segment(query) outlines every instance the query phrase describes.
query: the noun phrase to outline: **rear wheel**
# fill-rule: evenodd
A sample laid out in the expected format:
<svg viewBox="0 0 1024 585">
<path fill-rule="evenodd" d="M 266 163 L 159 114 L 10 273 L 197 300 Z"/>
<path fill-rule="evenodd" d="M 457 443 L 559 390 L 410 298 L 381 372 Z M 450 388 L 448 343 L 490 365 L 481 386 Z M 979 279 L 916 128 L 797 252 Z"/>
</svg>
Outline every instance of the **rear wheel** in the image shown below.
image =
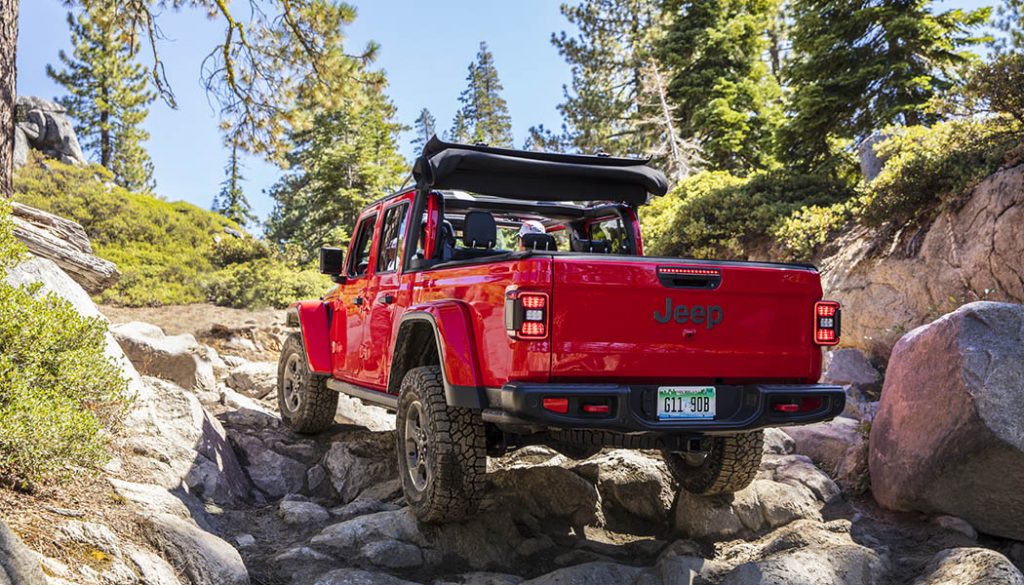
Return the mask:
<svg viewBox="0 0 1024 585">
<path fill-rule="evenodd" d="M 332 426 L 334 422 L 338 401 L 338 394 L 326 387 L 326 378 L 312 373 L 309 368 L 301 336 L 296 332 L 287 337 L 282 347 L 278 370 L 278 402 L 281 418 L 292 431 L 305 434 L 318 433 Z"/>
<path fill-rule="evenodd" d="M 691 493 L 701 495 L 713 495 L 734 493 L 748 486 L 754 479 L 760 466 L 763 447 L 763 431 L 726 436 L 717 436 L 706 439 L 709 446 L 703 458 L 690 453 L 663 452 L 663 457 L 670 472 L 681 488 Z"/>
<path fill-rule="evenodd" d="M 485 490 L 486 450 L 485 428 L 480 413 L 470 409 L 447 406 L 440 367 L 425 366 L 411 369 L 402 380 L 396 424 L 398 464 L 405 497 L 419 519 L 425 522 L 446 522 L 460 520 L 475 513 Z"/>
</svg>

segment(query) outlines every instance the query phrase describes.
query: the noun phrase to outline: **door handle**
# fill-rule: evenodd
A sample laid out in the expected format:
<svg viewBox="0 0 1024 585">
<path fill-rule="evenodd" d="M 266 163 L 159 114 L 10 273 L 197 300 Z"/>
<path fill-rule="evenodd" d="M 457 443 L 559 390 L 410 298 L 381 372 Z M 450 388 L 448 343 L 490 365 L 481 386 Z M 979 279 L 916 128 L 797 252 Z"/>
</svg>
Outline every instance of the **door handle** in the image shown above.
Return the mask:
<svg viewBox="0 0 1024 585">
<path fill-rule="evenodd" d="M 353 304 L 357 306 L 362 306 L 363 304 L 363 298 L 361 297 L 357 297 L 353 300 Z"/>
<path fill-rule="evenodd" d="M 382 304 L 389 305 L 387 304 L 392 304 L 394 301 L 394 296 L 391 294 L 385 294 L 381 299 Z"/>
</svg>

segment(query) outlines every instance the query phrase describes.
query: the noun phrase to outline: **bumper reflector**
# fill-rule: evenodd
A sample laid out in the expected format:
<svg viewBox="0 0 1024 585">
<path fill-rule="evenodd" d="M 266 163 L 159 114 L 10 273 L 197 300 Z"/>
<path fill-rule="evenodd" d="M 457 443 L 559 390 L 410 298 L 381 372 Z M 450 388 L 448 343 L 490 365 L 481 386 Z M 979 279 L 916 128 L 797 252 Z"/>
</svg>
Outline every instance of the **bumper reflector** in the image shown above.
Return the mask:
<svg viewBox="0 0 1024 585">
<path fill-rule="evenodd" d="M 561 414 L 568 414 L 569 401 L 568 398 L 543 398 L 542 403 L 544 409 L 553 412 Z"/>
<path fill-rule="evenodd" d="M 602 405 L 592 404 L 585 404 L 581 407 L 585 413 L 592 414 L 610 414 L 610 406 L 606 404 Z"/>
</svg>

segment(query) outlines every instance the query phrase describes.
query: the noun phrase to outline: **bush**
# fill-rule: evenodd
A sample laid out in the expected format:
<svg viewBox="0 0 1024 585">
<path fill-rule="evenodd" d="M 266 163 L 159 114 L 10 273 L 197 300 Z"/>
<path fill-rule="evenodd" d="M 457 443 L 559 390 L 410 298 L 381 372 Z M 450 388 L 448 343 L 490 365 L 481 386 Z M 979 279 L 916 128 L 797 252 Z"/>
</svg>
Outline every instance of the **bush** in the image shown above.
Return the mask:
<svg viewBox="0 0 1024 585">
<path fill-rule="evenodd" d="M 313 270 L 298 271 L 270 259 L 261 259 L 249 263 L 231 265 L 215 273 L 206 286 L 210 301 L 219 305 L 240 308 L 262 308 L 267 307 L 282 308 L 299 299 L 319 297 L 330 285 L 330 281 L 324 276 Z"/>
<path fill-rule="evenodd" d="M 720 172 L 700 173 L 681 182 L 670 196 L 679 199 L 675 211 L 661 209 L 661 215 L 671 217 L 667 228 L 661 232 L 651 247 L 654 254 L 700 258 L 747 258 L 751 248 L 758 244 L 770 243 L 776 226 L 804 206 L 827 206 L 848 200 L 855 192 L 844 182 L 814 175 L 787 175 L 778 170 L 755 175 L 746 181 Z"/>
<path fill-rule="evenodd" d="M 66 479 L 85 468 L 94 469 L 106 461 L 109 436 L 119 425 L 127 406 L 127 383 L 117 365 L 104 354 L 106 323 L 99 318 L 84 318 L 66 301 L 52 294 L 40 295 L 35 288 L 13 287 L 0 279 L 0 478 L 3 482 L 29 488 L 41 483 Z M 20 251 L 12 240 L 8 205 L 0 202 L 0 258 L 4 259 L 3 274 Z"/>
<path fill-rule="evenodd" d="M 780 246 L 788 255 L 789 259 L 800 261 L 810 261 L 831 236 L 841 230 L 850 218 L 849 202 L 843 202 L 824 207 L 815 205 L 801 208 L 777 223 L 773 229 L 773 235 Z"/>
<path fill-rule="evenodd" d="M 185 304 L 210 300 L 235 307 L 285 305 L 279 295 L 290 288 L 307 292 L 312 279 L 295 268 L 264 242 L 244 233 L 237 224 L 217 214 L 183 202 L 167 202 L 150 195 L 130 192 L 111 183 L 109 173 L 100 166 L 78 167 L 36 158 L 15 175 L 15 199 L 21 202 L 80 222 L 92 241 L 96 254 L 115 263 L 123 274 L 118 284 L 97 296 L 100 302 L 130 306 Z M 255 283 L 257 291 L 246 291 L 242 283 L 253 283 L 252 272 L 272 276 L 276 281 L 268 283 Z M 297 283 L 289 286 L 287 274 Z M 227 231 L 244 234 L 236 238 Z M 257 305 L 247 305 L 249 298 Z M 240 293 L 234 297 L 229 291 Z"/>
<path fill-rule="evenodd" d="M 916 126 L 887 131 L 892 136 L 876 147 L 877 152 L 886 162 L 880 174 L 868 185 L 855 210 L 859 219 L 869 226 L 900 225 L 913 221 L 924 221 L 933 216 L 942 205 L 959 203 L 973 186 L 1000 167 L 1007 153 L 1020 142 L 1019 128 L 1015 124 L 997 119 L 982 120 L 966 119 L 939 123 L 931 127 Z"/>
</svg>

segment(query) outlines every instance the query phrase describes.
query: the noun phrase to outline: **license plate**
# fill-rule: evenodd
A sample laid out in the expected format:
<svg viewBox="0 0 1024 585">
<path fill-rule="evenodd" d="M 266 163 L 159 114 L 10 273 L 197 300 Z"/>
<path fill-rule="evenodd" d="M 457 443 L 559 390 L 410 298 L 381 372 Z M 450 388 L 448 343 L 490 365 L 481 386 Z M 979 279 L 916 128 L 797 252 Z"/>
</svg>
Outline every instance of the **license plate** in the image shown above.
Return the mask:
<svg viewBox="0 0 1024 585">
<path fill-rule="evenodd" d="M 659 387 L 657 412 L 659 420 L 707 420 L 714 419 L 716 414 L 716 389 L 712 386 L 670 386 L 668 387 Z"/>
</svg>

